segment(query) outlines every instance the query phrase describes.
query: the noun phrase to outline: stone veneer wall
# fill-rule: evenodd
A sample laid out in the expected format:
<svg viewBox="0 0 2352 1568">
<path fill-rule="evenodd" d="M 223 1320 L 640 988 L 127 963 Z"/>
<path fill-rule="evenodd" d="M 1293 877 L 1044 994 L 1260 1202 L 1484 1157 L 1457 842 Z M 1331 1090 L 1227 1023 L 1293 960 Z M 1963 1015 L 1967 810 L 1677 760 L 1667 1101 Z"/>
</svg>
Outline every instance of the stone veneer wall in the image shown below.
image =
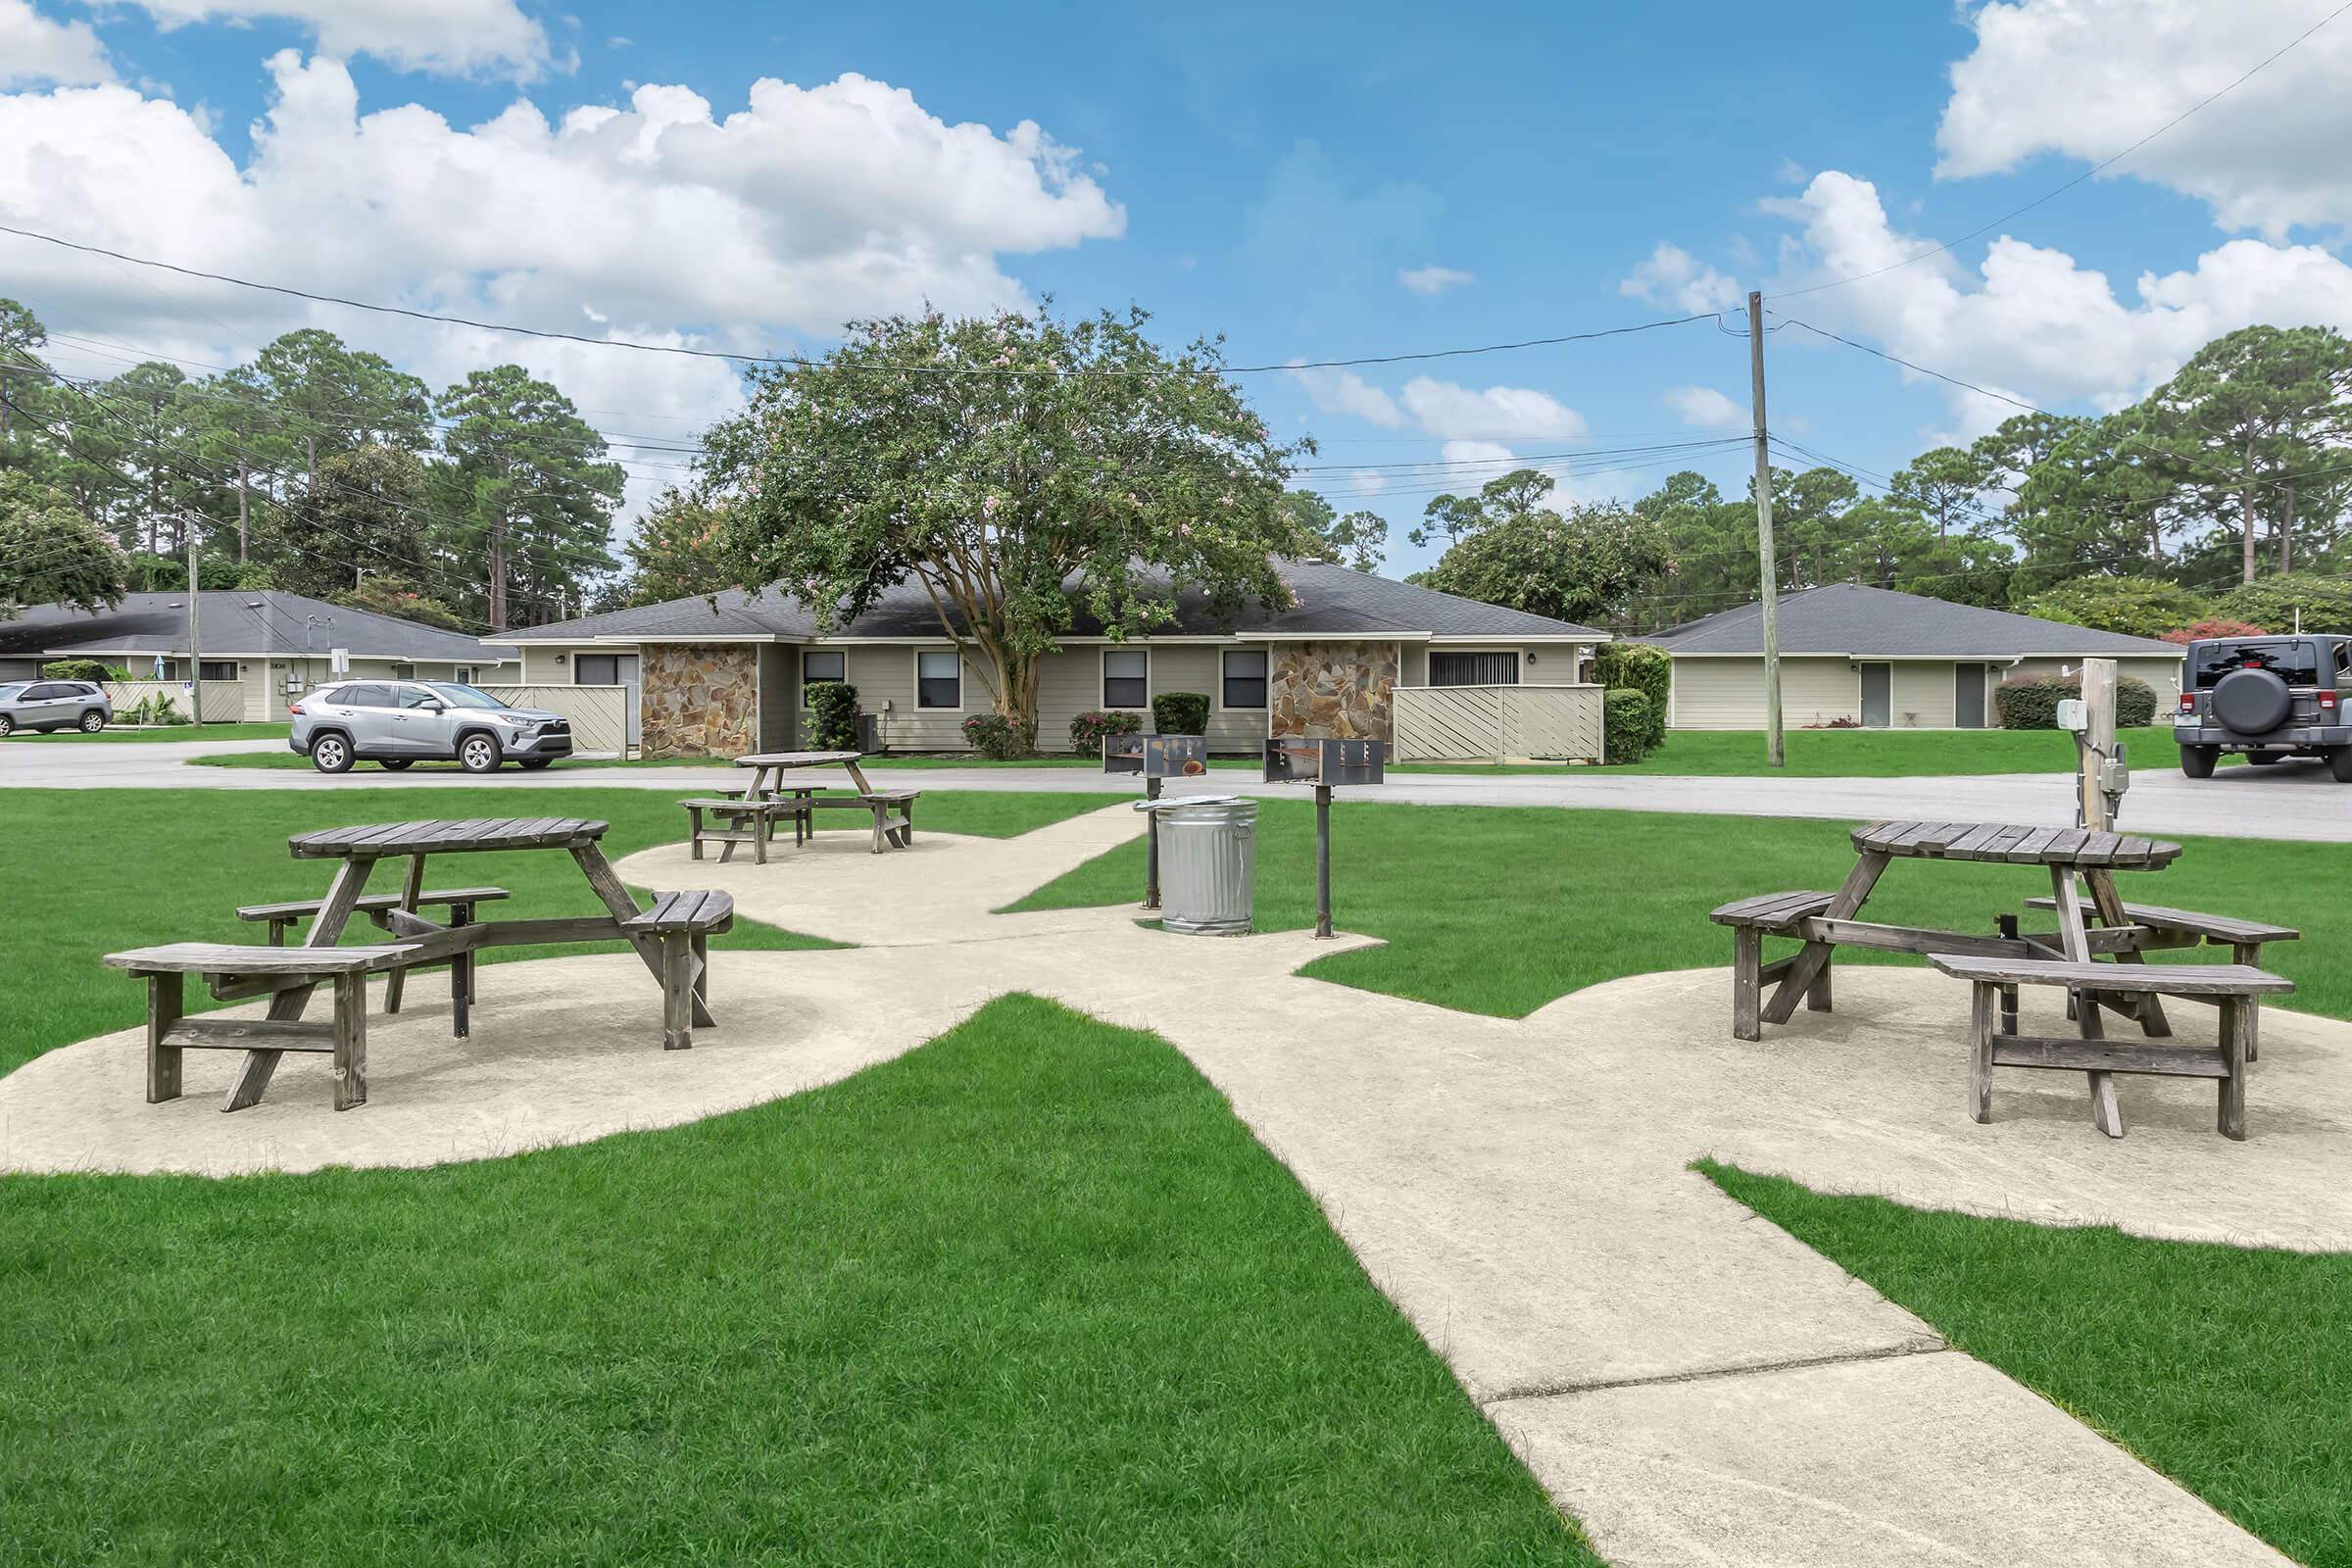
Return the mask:
<svg viewBox="0 0 2352 1568">
<path fill-rule="evenodd" d="M 732 758 L 756 750 L 758 707 L 758 656 L 755 644 L 645 644 L 641 650 L 641 754 L 648 758 L 704 755 Z"/>
<path fill-rule="evenodd" d="M 1275 644 L 1270 682 L 1270 734 L 1275 737 L 1390 739 L 1392 719 L 1392 695 L 1399 676 L 1397 646 L 1389 642 L 1334 641 Z"/>
</svg>

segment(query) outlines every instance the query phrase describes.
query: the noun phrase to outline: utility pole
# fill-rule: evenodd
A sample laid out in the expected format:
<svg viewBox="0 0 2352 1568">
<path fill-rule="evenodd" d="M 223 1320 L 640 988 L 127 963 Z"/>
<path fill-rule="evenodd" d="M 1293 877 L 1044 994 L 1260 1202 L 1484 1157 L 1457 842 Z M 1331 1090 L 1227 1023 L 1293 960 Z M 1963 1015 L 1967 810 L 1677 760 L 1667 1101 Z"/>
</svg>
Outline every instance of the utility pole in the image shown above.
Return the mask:
<svg viewBox="0 0 2352 1568">
<path fill-rule="evenodd" d="M 190 666 L 191 720 L 200 727 L 203 721 L 202 712 L 203 684 L 199 635 L 200 570 L 200 548 L 199 531 L 193 524 L 193 516 L 182 514 L 181 521 L 186 543 L 188 575 L 188 633 Z"/>
<path fill-rule="evenodd" d="M 1776 550 L 1774 542 L 1765 379 L 1763 309 L 1761 291 L 1751 291 L 1747 296 L 1755 460 L 1755 497 L 1758 520 L 1765 702 L 1769 766 L 1779 768 L 1786 766 L 1777 616 Z"/>
</svg>

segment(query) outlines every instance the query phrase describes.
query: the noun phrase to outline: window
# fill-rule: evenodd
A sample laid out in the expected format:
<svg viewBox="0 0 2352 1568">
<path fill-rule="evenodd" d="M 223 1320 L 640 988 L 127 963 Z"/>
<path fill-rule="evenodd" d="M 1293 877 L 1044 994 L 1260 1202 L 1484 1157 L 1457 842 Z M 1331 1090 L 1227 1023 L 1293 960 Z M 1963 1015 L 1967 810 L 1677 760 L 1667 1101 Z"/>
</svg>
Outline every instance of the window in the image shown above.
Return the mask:
<svg viewBox="0 0 2352 1568">
<path fill-rule="evenodd" d="M 477 679 L 475 666 L 453 665 L 453 677 L 458 683 L 470 684 Z"/>
<path fill-rule="evenodd" d="M 609 686 L 621 684 L 619 677 L 618 656 L 580 654 L 573 661 L 574 683 L 583 686 Z"/>
<path fill-rule="evenodd" d="M 803 705 L 808 706 L 808 687 L 820 682 L 840 682 L 846 680 L 846 652 L 839 650 L 811 650 L 803 651 Z"/>
<path fill-rule="evenodd" d="M 395 689 L 398 706 L 406 710 L 421 709 L 429 702 L 442 702 L 446 707 L 446 702 L 424 686 L 401 686 Z"/>
<path fill-rule="evenodd" d="M 395 679 L 404 680 L 411 680 L 416 678 L 416 665 L 412 662 L 394 662 L 391 672 Z"/>
<path fill-rule="evenodd" d="M 40 701 L 55 700 L 66 694 L 57 683 L 45 683 L 32 686 L 24 692 L 22 701 Z"/>
<path fill-rule="evenodd" d="M 1102 708 L 1108 710 L 1136 710 L 1149 705 L 1149 655 L 1147 651 L 1106 649 L 1102 656 Z"/>
<path fill-rule="evenodd" d="M 1223 651 L 1221 658 L 1221 706 L 1226 709 L 1260 710 L 1267 708 L 1268 674 L 1268 654 L 1261 650 Z"/>
<path fill-rule="evenodd" d="M 1432 652 L 1429 657 L 1429 685 L 1434 686 L 1514 686 L 1519 684 L 1519 656 L 1516 652 L 1479 653 Z"/>
<path fill-rule="evenodd" d="M 208 680 L 233 681 L 239 679 L 239 667 L 234 661 L 201 661 L 201 679 Z"/>
<path fill-rule="evenodd" d="M 959 655 L 954 652 L 918 652 L 917 657 L 917 709 L 942 710 L 957 710 L 961 708 Z"/>
<path fill-rule="evenodd" d="M 391 708 L 393 704 L 391 687 L 380 684 L 356 684 L 343 687 L 334 700 L 342 706 L 368 708 Z"/>
</svg>

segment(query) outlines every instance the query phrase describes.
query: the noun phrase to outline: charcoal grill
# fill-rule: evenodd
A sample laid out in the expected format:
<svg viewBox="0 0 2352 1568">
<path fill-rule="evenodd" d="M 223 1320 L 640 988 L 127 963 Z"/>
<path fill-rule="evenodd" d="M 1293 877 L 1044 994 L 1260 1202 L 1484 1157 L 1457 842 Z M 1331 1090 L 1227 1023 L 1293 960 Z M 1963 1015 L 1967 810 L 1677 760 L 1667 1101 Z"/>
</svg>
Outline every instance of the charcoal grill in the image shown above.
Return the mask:
<svg viewBox="0 0 2352 1568">
<path fill-rule="evenodd" d="M 1306 783 L 1314 787 L 1316 808 L 1317 938 L 1328 939 L 1333 935 L 1330 889 L 1330 808 L 1332 788 L 1342 785 L 1379 784 L 1385 781 L 1385 742 L 1370 739 L 1287 737 L 1269 739 L 1264 746 L 1262 778 L 1269 783 Z"/>
<path fill-rule="evenodd" d="M 1106 736 L 1102 742 L 1102 768 L 1105 774 L 1141 774 L 1146 780 L 1147 801 L 1158 801 L 1164 780 L 1171 777 L 1201 777 L 1207 773 L 1207 754 L 1204 736 L 1145 734 Z M 1147 880 L 1143 908 L 1153 909 L 1160 907 L 1159 826 L 1156 813 L 1148 813 Z"/>
</svg>

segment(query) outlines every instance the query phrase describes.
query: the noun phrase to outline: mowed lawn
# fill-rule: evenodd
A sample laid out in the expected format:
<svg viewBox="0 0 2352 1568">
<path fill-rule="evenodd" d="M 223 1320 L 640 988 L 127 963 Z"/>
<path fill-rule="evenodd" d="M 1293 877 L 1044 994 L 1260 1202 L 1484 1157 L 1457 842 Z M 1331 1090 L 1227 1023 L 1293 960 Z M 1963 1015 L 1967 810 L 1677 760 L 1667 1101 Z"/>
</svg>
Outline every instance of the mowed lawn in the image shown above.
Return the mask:
<svg viewBox="0 0 2352 1568">
<path fill-rule="evenodd" d="M 668 796 L 640 789 L 529 791 L 437 787 L 426 792 L 356 782 L 333 792 L 109 790 L 97 793 L 25 789 L 0 792 L 0 863 L 15 894 L 0 903 L 0 953 L 6 953 L 7 1028 L 0 1031 L 0 1073 L 56 1045 L 139 1023 L 144 1016 L 143 987 L 98 963 L 106 952 L 175 941 L 265 943 L 268 927 L 236 920 L 239 906 L 320 897 L 332 876 L 332 862 L 293 860 L 285 841 L 298 832 L 365 822 L 555 813 L 607 820 L 604 848 L 611 858 L 685 837 L 685 814 Z M 536 918 L 603 912 L 570 858 L 554 852 L 441 858 L 427 862 L 428 886 L 499 885 L 515 897 L 485 908 L 485 918 Z M 1111 797 L 932 793 L 922 801 L 922 826 L 933 831 L 1006 836 L 1095 808 Z M 743 919 L 712 943 L 722 949 L 824 947 L 816 940 Z M 511 948 L 485 952 L 486 963 L 598 949 L 575 944 L 563 949 Z M 348 929 L 346 943 L 375 941 L 381 934 L 363 918 Z M 369 890 L 398 891 L 396 870 L 380 868 Z M 203 987 L 191 985 L 190 1005 L 205 1006 Z"/>
<path fill-rule="evenodd" d="M 1332 956 L 1305 971 L 1316 977 L 1472 1011 L 1518 1017 L 1577 988 L 1628 974 L 1730 963 L 1731 934 L 1706 918 L 1717 905 L 1767 891 L 1836 888 L 1854 862 L 1846 824 L 1790 819 L 1610 811 L 1422 807 L 1348 801 L 1343 791 L 1333 809 L 1333 904 L 1339 927 L 1388 938 L 1388 948 Z M 2204 910 L 2272 918 L 2309 930 L 2310 940 L 2268 948 L 2264 959 L 2299 983 L 2293 1007 L 2352 1018 L 2352 845 L 2185 839 L 2183 856 L 2164 872 L 2119 875 L 2126 898 Z M 1885 874 L 1864 912 L 1869 919 L 1992 933 L 1994 916 L 2049 890 L 2038 867 L 1899 860 Z M 1255 887 L 1259 925 L 1273 930 L 1313 924 L 1313 809 L 1303 797 L 1260 802 Z M 1137 902 L 1144 882 L 1141 843 L 1104 854 L 1011 906 L 1022 909 Z M 1916 958 L 1840 950 L 1838 962 L 1923 962 Z M 1965 1017 L 1965 987 L 1952 983 L 1956 1008 Z"/>
<path fill-rule="evenodd" d="M 1439 1361 L 1365 1276 L 1306 1195 L 1176 1051 L 1029 998 L 1007 998 L 919 1051 L 831 1087 L 691 1126 L 439 1169 L 233 1179 L 74 1177 L 0 1180 L 0 1557 L 26 1562 L 940 1565 L 1007 1564 L 1596 1564 Z"/>
<path fill-rule="evenodd" d="M 0 740 L 0 748 L 20 744 L 105 744 L 242 740 L 271 738 L 284 740 L 290 732 L 290 724 L 282 722 L 222 722 L 201 725 L 180 725 L 146 727 L 110 727 L 95 734 L 83 734 L 74 729 L 39 734 L 24 731 Z"/>
</svg>

